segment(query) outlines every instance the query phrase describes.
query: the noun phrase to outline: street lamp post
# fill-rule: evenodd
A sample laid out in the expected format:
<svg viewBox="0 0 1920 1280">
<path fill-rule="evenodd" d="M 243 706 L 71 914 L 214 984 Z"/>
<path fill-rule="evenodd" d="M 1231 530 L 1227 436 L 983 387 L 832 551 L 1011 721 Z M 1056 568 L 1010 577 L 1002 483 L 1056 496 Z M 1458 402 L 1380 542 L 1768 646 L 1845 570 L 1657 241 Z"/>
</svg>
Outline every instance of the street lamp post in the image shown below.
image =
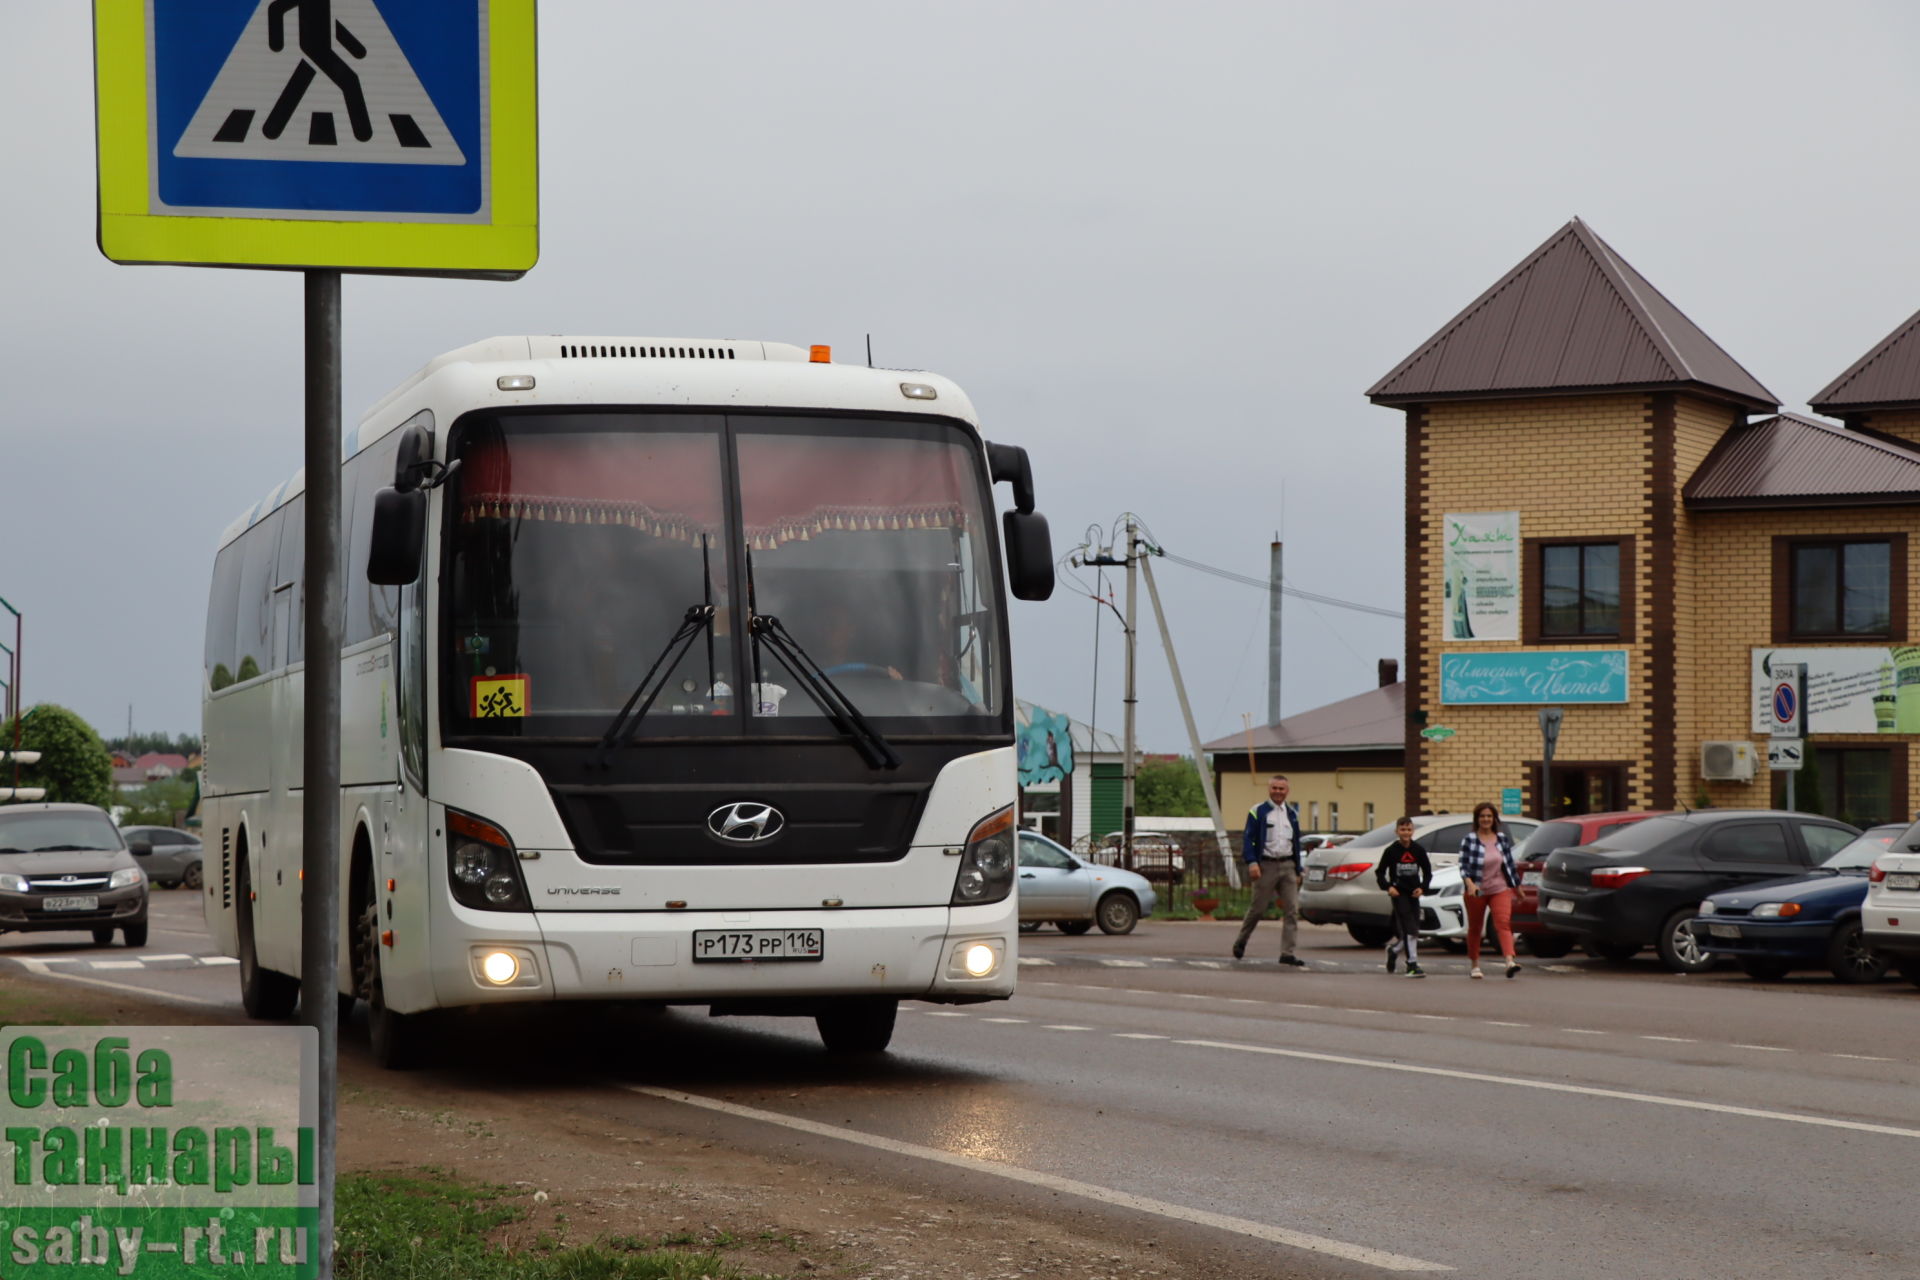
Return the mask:
<svg viewBox="0 0 1920 1280">
<path fill-rule="evenodd" d="M 4 598 L 0 598 L 0 605 L 14 616 L 16 624 L 16 637 L 13 649 L 9 651 L 12 675 L 10 686 L 10 698 L 13 708 L 14 734 L 14 788 L 18 790 L 20 762 L 17 755 L 20 745 L 22 717 L 20 713 L 21 705 L 20 691 L 23 642 L 22 614 Z"/>
<path fill-rule="evenodd" d="M 0 713 L 7 717 L 14 715 L 17 711 L 12 698 L 12 691 L 15 678 L 14 663 L 14 649 L 0 642 L 0 650 L 6 653 L 8 660 L 7 668 L 8 674 L 6 685 L 8 691 L 3 710 Z"/>
</svg>

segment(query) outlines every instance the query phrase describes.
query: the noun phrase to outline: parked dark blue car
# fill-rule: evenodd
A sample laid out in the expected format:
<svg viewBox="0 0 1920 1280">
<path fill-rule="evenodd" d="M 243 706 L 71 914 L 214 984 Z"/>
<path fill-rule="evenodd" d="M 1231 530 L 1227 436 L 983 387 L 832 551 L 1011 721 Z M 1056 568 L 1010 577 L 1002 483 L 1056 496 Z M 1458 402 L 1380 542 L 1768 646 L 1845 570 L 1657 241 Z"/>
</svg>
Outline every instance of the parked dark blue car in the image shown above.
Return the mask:
<svg viewBox="0 0 1920 1280">
<path fill-rule="evenodd" d="M 1776 981 L 1795 968 L 1825 967 L 1842 983 L 1870 983 L 1882 979 L 1889 960 L 1863 943 L 1860 917 L 1871 865 L 1910 824 L 1887 824 L 1870 828 L 1807 875 L 1758 883 L 1711 895 L 1702 902 L 1693 932 L 1703 950 L 1733 957 L 1751 978 Z"/>
</svg>

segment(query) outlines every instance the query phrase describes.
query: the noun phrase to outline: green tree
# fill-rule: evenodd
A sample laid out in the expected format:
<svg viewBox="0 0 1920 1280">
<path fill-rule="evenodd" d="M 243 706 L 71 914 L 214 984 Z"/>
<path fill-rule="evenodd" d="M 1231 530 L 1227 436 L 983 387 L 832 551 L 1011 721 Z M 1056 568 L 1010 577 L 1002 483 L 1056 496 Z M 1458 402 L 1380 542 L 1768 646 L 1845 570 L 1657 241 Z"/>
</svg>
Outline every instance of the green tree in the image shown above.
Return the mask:
<svg viewBox="0 0 1920 1280">
<path fill-rule="evenodd" d="M 1135 774 L 1136 814 L 1165 817 L 1206 816 L 1208 810 L 1198 771 L 1190 757 L 1144 761 Z"/>
<path fill-rule="evenodd" d="M 47 802 L 94 804 L 105 808 L 113 802 L 111 755 L 93 727 L 71 710 L 52 704 L 41 704 L 28 710 L 21 724 L 21 749 L 41 751 L 40 762 L 22 769 L 22 784 L 45 787 Z M 0 740 L 11 750 L 16 729 L 10 719 L 0 726 Z"/>
<path fill-rule="evenodd" d="M 120 796 L 117 803 L 128 809 L 121 819 L 122 825 L 174 825 L 176 814 L 185 814 L 191 808 L 194 792 L 193 781 L 184 774 L 177 777 L 150 782 L 138 792 Z"/>
</svg>

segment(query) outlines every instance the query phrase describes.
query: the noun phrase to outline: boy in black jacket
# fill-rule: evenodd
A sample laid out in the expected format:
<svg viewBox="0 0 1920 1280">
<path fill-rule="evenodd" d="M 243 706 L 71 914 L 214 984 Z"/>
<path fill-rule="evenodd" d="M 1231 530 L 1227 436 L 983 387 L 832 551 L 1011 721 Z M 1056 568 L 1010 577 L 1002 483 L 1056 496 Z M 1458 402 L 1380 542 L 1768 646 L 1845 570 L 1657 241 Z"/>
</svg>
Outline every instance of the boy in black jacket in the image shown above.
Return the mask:
<svg viewBox="0 0 1920 1280">
<path fill-rule="evenodd" d="M 1407 978 L 1420 978 L 1426 976 L 1418 963 L 1418 944 L 1420 909 L 1417 899 L 1430 889 L 1432 871 L 1428 852 L 1413 838 L 1414 826 L 1410 817 L 1401 817 L 1395 824 L 1396 840 L 1385 849 L 1375 872 L 1377 884 L 1390 895 L 1395 936 L 1387 945 L 1385 964 L 1388 973 L 1394 972 L 1399 952 L 1404 948 L 1407 960 Z"/>
</svg>

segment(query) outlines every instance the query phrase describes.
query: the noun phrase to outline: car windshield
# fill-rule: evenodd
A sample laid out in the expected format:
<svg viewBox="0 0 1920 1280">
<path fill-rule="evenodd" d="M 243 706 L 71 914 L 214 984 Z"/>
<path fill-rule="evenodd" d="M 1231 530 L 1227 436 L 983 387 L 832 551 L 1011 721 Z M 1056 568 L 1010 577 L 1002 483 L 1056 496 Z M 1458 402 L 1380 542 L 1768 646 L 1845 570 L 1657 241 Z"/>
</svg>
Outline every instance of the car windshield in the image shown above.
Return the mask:
<svg viewBox="0 0 1920 1280">
<path fill-rule="evenodd" d="M 1691 825 L 1679 818 L 1652 818 L 1631 824 L 1604 835 L 1586 846 L 1591 849 L 1630 852 L 1646 852 L 1687 833 Z"/>
<path fill-rule="evenodd" d="M 113 851 L 125 848 L 119 831 L 105 813 L 84 811 L 58 812 L 39 811 L 20 813 L 0 813 L 0 853 L 14 853 L 63 850 L 95 850 Z"/>
<path fill-rule="evenodd" d="M 1820 865 L 1823 869 L 1838 870 L 1862 870 L 1870 868 L 1876 858 L 1887 850 L 1892 843 L 1907 828 L 1900 824 L 1890 824 L 1871 828 L 1849 844 L 1844 846 Z"/>
</svg>

